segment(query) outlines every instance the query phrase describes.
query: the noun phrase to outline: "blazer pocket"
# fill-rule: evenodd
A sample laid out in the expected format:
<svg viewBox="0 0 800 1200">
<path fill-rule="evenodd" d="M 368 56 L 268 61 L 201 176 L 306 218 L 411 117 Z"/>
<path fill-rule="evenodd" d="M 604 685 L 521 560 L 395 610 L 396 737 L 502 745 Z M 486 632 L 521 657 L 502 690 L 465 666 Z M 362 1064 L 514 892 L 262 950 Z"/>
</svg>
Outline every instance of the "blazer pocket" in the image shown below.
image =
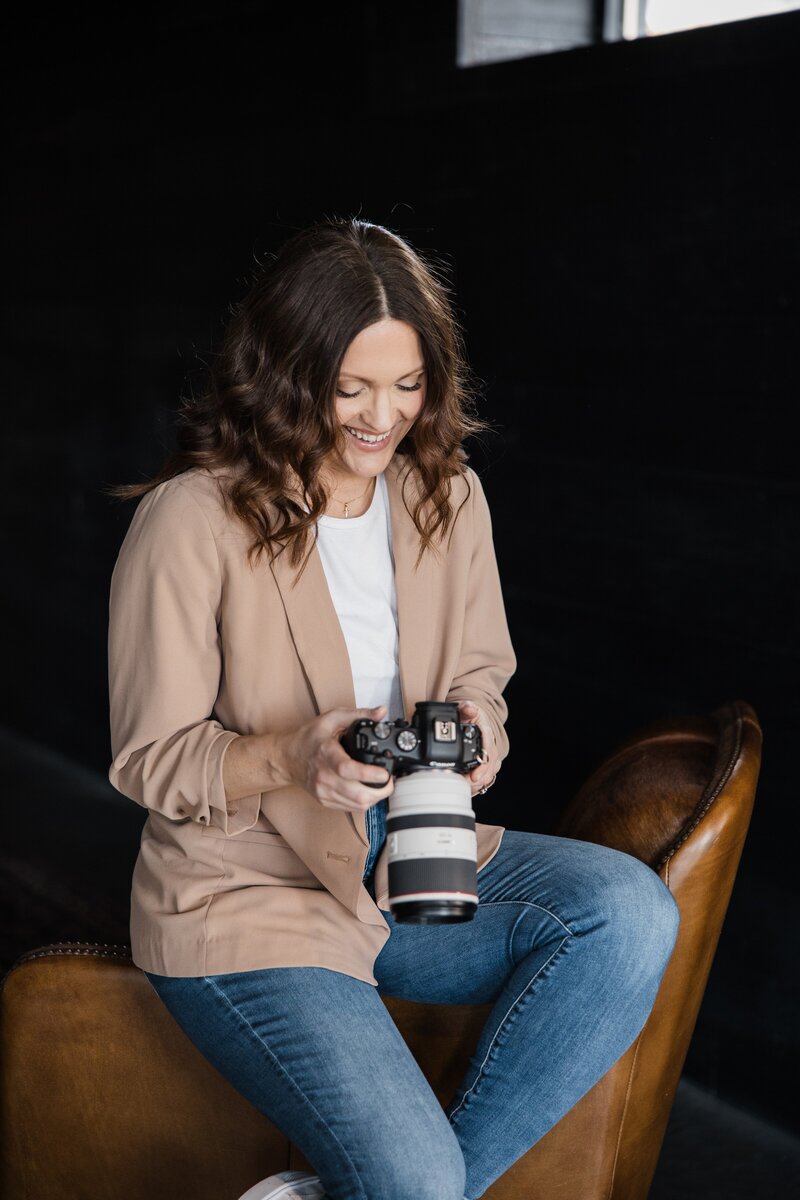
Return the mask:
<svg viewBox="0 0 800 1200">
<path fill-rule="evenodd" d="M 238 887 L 267 885 L 319 889 L 323 886 L 279 833 L 260 830 L 251 830 L 238 835 L 228 836 L 220 829 L 203 827 L 203 836 L 224 844 L 219 847 L 230 886 Z"/>
<path fill-rule="evenodd" d="M 251 829 L 235 835 L 227 835 L 222 829 L 204 824 L 201 828 L 202 836 L 228 841 L 232 843 L 257 842 L 279 847 L 290 848 L 284 838 L 278 832 Z"/>
</svg>

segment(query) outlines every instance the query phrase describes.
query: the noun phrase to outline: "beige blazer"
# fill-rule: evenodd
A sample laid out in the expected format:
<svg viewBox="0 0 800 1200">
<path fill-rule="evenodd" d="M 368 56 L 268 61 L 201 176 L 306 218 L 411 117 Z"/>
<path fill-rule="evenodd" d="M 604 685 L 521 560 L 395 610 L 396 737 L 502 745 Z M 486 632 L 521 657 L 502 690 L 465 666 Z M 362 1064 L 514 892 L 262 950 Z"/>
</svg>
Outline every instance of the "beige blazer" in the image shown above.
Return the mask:
<svg viewBox="0 0 800 1200">
<path fill-rule="evenodd" d="M 364 815 L 328 809 L 299 786 L 280 788 L 239 799 L 235 813 L 227 814 L 222 772 L 225 750 L 240 735 L 289 730 L 336 706 L 356 707 L 347 648 L 316 547 L 299 581 L 283 554 L 271 566 L 264 555 L 254 569 L 246 561 L 250 532 L 224 512 L 217 482 L 223 472 L 192 469 L 160 485 L 141 499 L 122 544 L 111 580 L 109 621 L 110 781 L 120 792 L 148 809 L 132 881 L 131 937 L 133 960 L 147 971 L 170 976 L 197 976 L 280 966 L 325 966 L 374 984 L 373 964 L 389 933 L 386 846 L 376 862 L 375 902 L 361 881 L 369 846 Z M 415 476 L 404 456 L 396 455 L 385 472 L 389 495 L 399 628 L 399 668 L 406 717 L 420 699 L 474 700 L 488 712 L 502 758 L 508 753 L 503 690 L 516 665 L 506 621 L 485 494 L 472 468 L 452 481 L 455 506 L 471 492 L 437 558 L 427 550 L 417 571 L 418 534 L 400 496 L 404 476 L 411 505 Z M 483 867 L 498 849 L 504 827 L 477 823 L 478 867 Z M 476 801 L 478 808 L 490 805 L 491 791 Z"/>
</svg>

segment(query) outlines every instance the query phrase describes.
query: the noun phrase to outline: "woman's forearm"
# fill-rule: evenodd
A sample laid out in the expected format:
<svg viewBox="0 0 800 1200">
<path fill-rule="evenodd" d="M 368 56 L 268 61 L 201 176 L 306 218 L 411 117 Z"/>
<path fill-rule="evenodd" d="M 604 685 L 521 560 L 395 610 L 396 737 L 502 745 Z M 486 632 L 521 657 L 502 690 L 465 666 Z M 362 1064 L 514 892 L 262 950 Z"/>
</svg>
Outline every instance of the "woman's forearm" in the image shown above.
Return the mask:
<svg viewBox="0 0 800 1200">
<path fill-rule="evenodd" d="M 223 758 L 223 780 L 228 810 L 241 798 L 289 784 L 291 780 L 285 768 L 280 735 L 272 734 L 244 735 L 233 740 L 228 747 Z"/>
</svg>

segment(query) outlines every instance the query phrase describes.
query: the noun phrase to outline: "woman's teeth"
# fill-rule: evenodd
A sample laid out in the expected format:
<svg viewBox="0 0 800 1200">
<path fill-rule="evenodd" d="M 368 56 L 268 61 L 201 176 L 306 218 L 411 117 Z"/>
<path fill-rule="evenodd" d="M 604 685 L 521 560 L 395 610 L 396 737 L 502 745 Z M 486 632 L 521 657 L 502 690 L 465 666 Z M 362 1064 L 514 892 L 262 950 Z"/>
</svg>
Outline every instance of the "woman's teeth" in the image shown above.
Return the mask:
<svg viewBox="0 0 800 1200">
<path fill-rule="evenodd" d="M 361 441 L 371 444 L 376 445 L 387 441 L 391 434 L 391 430 L 384 434 L 380 435 L 369 435 L 361 432 L 348 426 L 345 426 L 348 432 Z"/>
</svg>

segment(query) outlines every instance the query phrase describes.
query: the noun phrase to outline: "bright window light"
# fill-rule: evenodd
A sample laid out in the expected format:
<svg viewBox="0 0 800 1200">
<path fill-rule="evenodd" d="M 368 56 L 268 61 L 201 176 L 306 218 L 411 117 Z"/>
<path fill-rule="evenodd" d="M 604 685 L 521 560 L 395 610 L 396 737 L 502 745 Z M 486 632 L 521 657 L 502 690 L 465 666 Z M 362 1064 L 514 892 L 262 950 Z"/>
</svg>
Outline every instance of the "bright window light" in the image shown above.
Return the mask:
<svg viewBox="0 0 800 1200">
<path fill-rule="evenodd" d="M 631 40 L 753 18 L 783 14 L 800 9 L 800 0 L 600 0 L 508 0 L 458 0 L 456 63 L 461 68 L 596 45 L 603 41 Z"/>
<path fill-rule="evenodd" d="M 647 0 L 644 4 L 644 31 L 646 35 L 657 35 L 706 26 L 787 12 L 800 8 L 800 3 L 788 0 L 711 0 Z M 625 36 L 632 36 L 626 29 Z"/>
</svg>

